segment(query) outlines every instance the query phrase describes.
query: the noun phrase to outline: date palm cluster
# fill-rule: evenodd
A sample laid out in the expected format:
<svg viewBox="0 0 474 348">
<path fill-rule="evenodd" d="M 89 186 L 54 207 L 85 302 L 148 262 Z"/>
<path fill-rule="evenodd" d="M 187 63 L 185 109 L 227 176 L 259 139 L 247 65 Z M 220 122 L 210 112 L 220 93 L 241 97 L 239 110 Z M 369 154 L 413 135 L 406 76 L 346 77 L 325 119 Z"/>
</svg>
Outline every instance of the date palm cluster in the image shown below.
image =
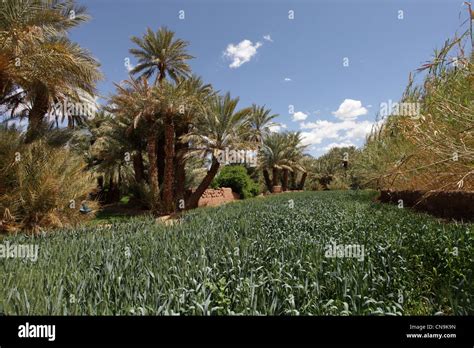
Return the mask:
<svg viewBox="0 0 474 348">
<path fill-rule="evenodd" d="M 304 148 L 301 144 L 302 139 L 298 133 L 277 134 L 270 131 L 277 116 L 263 106 L 254 105 L 238 109 L 239 98 L 232 98 L 230 93 L 220 94 L 209 84 L 205 84 L 201 78 L 192 74 L 187 61 L 193 57 L 187 53 L 187 42 L 175 37 L 174 33 L 166 28 L 160 28 L 156 33 L 149 28 L 142 38 L 132 36 L 132 41 L 137 47 L 129 50 L 139 61 L 131 71 L 129 79 L 116 85 L 116 91 L 105 110 L 112 116 L 106 121 L 102 137 L 108 137 L 119 131 L 121 138 L 132 143 L 134 179 L 137 184 L 148 185 L 152 211 L 170 214 L 180 208 L 197 208 L 199 199 L 209 186 L 224 163 L 219 162 L 217 153 L 226 149 L 259 151 L 264 175 L 271 169 L 274 173 L 283 170 L 283 186 L 288 187 L 288 172 L 298 169 L 303 170 L 299 164 Z M 189 193 L 187 182 L 197 162 L 208 169 Z M 277 138 L 284 151 L 277 154 L 272 149 Z M 268 185 L 268 190 L 277 185 L 278 176 L 274 176 L 273 185 Z"/>
<path fill-rule="evenodd" d="M 15 166 L 10 154 L 26 151 L 26 146 L 43 140 L 45 153 L 54 146 L 81 156 L 86 163 L 84 174 L 96 178 L 99 188 L 107 192 L 108 199 L 120 199 L 121 195 L 133 196 L 156 214 L 167 214 L 196 207 L 201 196 L 225 163 L 220 163 L 216 154 L 227 149 L 256 151 L 259 164 L 251 176 L 256 180 L 263 174 L 268 191 L 272 192 L 276 186 L 282 186 L 283 190 L 303 186 L 306 169 L 302 165 L 304 147 L 299 133 L 271 133 L 277 115 L 264 106 L 239 107 L 239 98 L 231 97 L 230 93 L 220 93 L 192 72 L 188 62 L 194 58 L 188 52 L 188 42 L 176 37 L 174 32 L 163 26 L 156 31 L 148 28 L 142 37 L 131 37 L 133 45 L 130 51 L 137 63 L 129 68 L 129 79 L 115 84 L 115 92 L 107 98 L 105 105 L 98 105 L 96 85 L 103 78 L 99 63 L 91 54 L 68 37 L 68 31 L 89 20 L 86 9 L 71 0 L 4 0 L 0 4 L 0 114 L 6 122 L 27 120 L 27 132 L 17 134 L 21 147 L 8 152 L 3 163 Z M 55 107 L 71 103 L 89 104 L 95 106 L 93 115 L 64 107 Z M 7 199 L 1 206 L 7 210 L 10 203 Z M 297 184 L 297 173 L 303 174 Z"/>
</svg>

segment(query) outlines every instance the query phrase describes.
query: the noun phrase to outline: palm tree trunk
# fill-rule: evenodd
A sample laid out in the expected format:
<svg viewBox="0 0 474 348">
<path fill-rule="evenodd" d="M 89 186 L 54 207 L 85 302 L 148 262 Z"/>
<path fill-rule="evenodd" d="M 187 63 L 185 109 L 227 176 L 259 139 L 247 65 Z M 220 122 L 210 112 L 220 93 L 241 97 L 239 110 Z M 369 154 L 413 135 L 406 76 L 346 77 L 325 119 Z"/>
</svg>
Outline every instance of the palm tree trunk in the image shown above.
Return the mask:
<svg viewBox="0 0 474 348">
<path fill-rule="evenodd" d="M 297 189 L 296 179 L 297 175 L 297 173 L 294 169 L 290 174 L 290 189 L 293 190 Z"/>
<path fill-rule="evenodd" d="M 174 197 L 174 165 L 175 147 L 174 149 L 175 139 L 174 122 L 171 114 L 165 116 L 165 171 L 163 194 L 163 207 L 165 213 L 170 213 L 175 210 Z"/>
<path fill-rule="evenodd" d="M 164 134 L 160 134 L 156 137 L 158 137 L 157 149 L 157 153 L 156 155 L 157 159 L 156 164 L 158 172 L 159 182 L 160 187 L 163 185 L 165 168 L 165 141 Z"/>
<path fill-rule="evenodd" d="M 120 200 L 121 196 L 121 191 L 122 179 L 121 170 L 121 166 L 119 163 L 118 168 L 118 173 L 117 188 L 117 192 L 118 200 Z"/>
<path fill-rule="evenodd" d="M 159 73 L 157 75 L 155 82 L 155 86 L 160 85 L 161 85 L 163 80 L 164 80 L 165 76 L 165 67 L 163 63 L 159 63 L 159 68 L 158 66 Z"/>
<path fill-rule="evenodd" d="M 160 134 L 158 138 L 157 164 L 158 168 L 159 178 L 159 182 L 160 186 L 164 184 L 165 172 L 165 135 Z M 159 72 L 155 81 L 155 86 L 162 85 L 163 81 L 165 77 L 165 67 L 163 63 L 159 63 Z"/>
<path fill-rule="evenodd" d="M 185 197 L 185 187 L 186 177 L 185 166 L 185 162 L 182 155 L 176 157 L 175 174 L 176 178 L 175 179 L 175 197 L 177 201 L 178 202 L 184 199 Z"/>
<path fill-rule="evenodd" d="M 140 184 L 144 179 L 145 175 L 144 174 L 144 166 L 143 159 L 141 151 L 140 151 L 135 154 L 134 154 L 132 158 L 135 177 L 135 181 Z"/>
<path fill-rule="evenodd" d="M 264 169 L 263 171 L 263 175 L 264 177 L 265 183 L 269 192 L 273 191 L 272 190 L 272 183 L 270 179 L 269 173 L 267 169 Z"/>
<path fill-rule="evenodd" d="M 149 160 L 149 166 L 150 164 L 149 173 L 149 180 L 151 192 L 151 208 L 153 213 L 157 213 L 159 211 L 160 203 L 160 197 L 159 180 L 157 162 L 156 136 L 156 131 L 151 130 L 148 135 L 147 140 L 147 149 Z"/>
<path fill-rule="evenodd" d="M 185 133 L 182 127 L 176 130 L 176 134 L 175 153 L 176 153 L 175 160 L 175 197 L 178 203 L 185 198 L 185 187 L 186 175 L 185 168 L 186 162 L 184 157 L 189 147 L 189 143 L 183 143 L 179 140 L 181 136 Z"/>
<path fill-rule="evenodd" d="M 287 191 L 288 189 L 288 180 L 289 176 L 288 173 L 288 169 L 283 169 L 282 185 L 282 189 L 283 191 Z"/>
<path fill-rule="evenodd" d="M 273 167 L 272 172 L 272 186 L 278 186 L 278 183 L 279 179 L 278 181 L 279 176 L 278 173 L 278 169 L 275 167 Z"/>
<path fill-rule="evenodd" d="M 109 178 L 109 182 L 107 194 L 106 201 L 108 203 L 112 203 L 114 200 L 113 196 L 115 188 L 113 187 L 115 186 L 114 184 L 112 174 Z"/>
<path fill-rule="evenodd" d="M 104 188 L 104 178 L 103 176 L 99 176 L 97 179 L 97 185 L 98 189 L 102 191 Z"/>
<path fill-rule="evenodd" d="M 107 203 L 114 203 L 120 200 L 120 189 L 118 185 L 121 183 L 116 184 L 114 181 L 113 174 L 111 174 L 109 180 L 109 186 L 106 199 Z"/>
<path fill-rule="evenodd" d="M 213 156 L 212 160 L 212 164 L 210 169 L 207 173 L 203 180 L 196 190 L 191 195 L 186 205 L 187 209 L 197 208 L 199 200 L 204 192 L 208 188 L 218 171 L 220 164 L 216 157 Z"/>
<path fill-rule="evenodd" d="M 302 176 L 301 180 L 298 187 L 299 190 L 303 190 L 304 189 L 305 181 L 307 177 L 307 172 L 304 172 Z"/>
<path fill-rule="evenodd" d="M 44 117 L 49 109 L 49 99 L 48 94 L 44 86 L 39 86 L 32 104 L 32 108 L 29 114 L 28 122 L 28 126 L 25 141 L 26 143 L 30 143 L 34 140 L 41 134 L 41 130 Z"/>
</svg>

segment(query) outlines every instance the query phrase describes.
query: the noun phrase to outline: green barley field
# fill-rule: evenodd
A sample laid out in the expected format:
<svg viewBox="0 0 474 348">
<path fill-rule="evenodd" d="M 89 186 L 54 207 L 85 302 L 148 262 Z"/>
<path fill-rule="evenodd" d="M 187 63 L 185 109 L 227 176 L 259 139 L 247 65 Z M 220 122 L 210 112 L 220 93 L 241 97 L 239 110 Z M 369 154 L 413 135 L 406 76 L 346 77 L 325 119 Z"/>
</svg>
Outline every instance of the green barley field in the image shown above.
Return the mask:
<svg viewBox="0 0 474 348">
<path fill-rule="evenodd" d="M 266 198 L 257 198 L 214 208 L 199 209 L 186 214 L 173 226 L 158 224 L 151 218 L 143 217 L 101 225 L 95 224 L 74 230 L 65 230 L 38 237 L 17 236 L 4 238 L 0 243 L 39 245 L 38 261 L 0 258 L 0 314 L 12 315 L 229 315 L 461 315 L 474 314 L 474 233 L 473 224 L 446 223 L 429 216 L 373 202 L 374 193 L 350 191 L 343 192 L 327 191 L 282 194 Z M 326 257 L 326 248 L 329 243 L 364 246 L 364 257 Z"/>
</svg>

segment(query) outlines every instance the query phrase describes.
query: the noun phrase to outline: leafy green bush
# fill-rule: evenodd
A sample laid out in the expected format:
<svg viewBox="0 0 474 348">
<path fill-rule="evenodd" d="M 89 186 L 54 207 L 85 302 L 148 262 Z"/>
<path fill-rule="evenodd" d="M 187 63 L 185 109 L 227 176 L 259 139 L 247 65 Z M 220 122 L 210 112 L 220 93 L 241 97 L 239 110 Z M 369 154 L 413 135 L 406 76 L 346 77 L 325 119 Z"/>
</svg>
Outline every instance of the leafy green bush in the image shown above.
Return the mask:
<svg viewBox="0 0 474 348">
<path fill-rule="evenodd" d="M 246 168 L 242 166 L 225 166 L 221 171 L 218 176 L 214 180 L 212 186 L 213 188 L 224 187 L 228 187 L 232 188 L 232 190 L 240 195 L 240 197 L 244 199 L 253 197 L 259 194 L 259 185 L 252 180 L 248 174 Z"/>
</svg>

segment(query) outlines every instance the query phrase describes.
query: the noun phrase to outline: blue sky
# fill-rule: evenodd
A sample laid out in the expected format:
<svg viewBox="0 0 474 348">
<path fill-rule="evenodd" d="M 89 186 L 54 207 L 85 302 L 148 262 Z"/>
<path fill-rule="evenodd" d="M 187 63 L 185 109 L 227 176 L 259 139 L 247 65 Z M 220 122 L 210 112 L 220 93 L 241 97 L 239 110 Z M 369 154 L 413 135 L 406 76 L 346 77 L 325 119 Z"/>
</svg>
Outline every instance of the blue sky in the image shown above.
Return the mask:
<svg viewBox="0 0 474 348">
<path fill-rule="evenodd" d="M 398 100 L 406 85 L 409 73 L 431 58 L 434 48 L 441 47 L 445 40 L 453 36 L 468 15 L 460 0 L 344 0 L 284 0 L 189 0 L 185 1 L 121 0 L 78 0 L 85 5 L 94 19 L 71 32 L 71 38 L 89 50 L 101 63 L 106 80 L 100 83 L 99 91 L 102 96 L 109 96 L 114 90 L 113 84 L 128 77 L 125 61 L 128 57 L 133 65 L 136 59 L 127 51 L 133 46 L 130 40 L 131 35 L 141 36 L 148 26 L 155 30 L 164 25 L 176 32 L 177 36 L 190 42 L 189 53 L 196 57 L 190 63 L 193 71 L 218 90 L 240 97 L 240 106 L 245 107 L 255 103 L 266 106 L 281 116 L 277 119 L 286 129 L 302 131 L 311 154 L 318 156 L 337 144 L 362 145 L 366 134 L 375 119 L 381 103 Z M 288 17 L 293 10 L 294 20 Z"/>
</svg>

